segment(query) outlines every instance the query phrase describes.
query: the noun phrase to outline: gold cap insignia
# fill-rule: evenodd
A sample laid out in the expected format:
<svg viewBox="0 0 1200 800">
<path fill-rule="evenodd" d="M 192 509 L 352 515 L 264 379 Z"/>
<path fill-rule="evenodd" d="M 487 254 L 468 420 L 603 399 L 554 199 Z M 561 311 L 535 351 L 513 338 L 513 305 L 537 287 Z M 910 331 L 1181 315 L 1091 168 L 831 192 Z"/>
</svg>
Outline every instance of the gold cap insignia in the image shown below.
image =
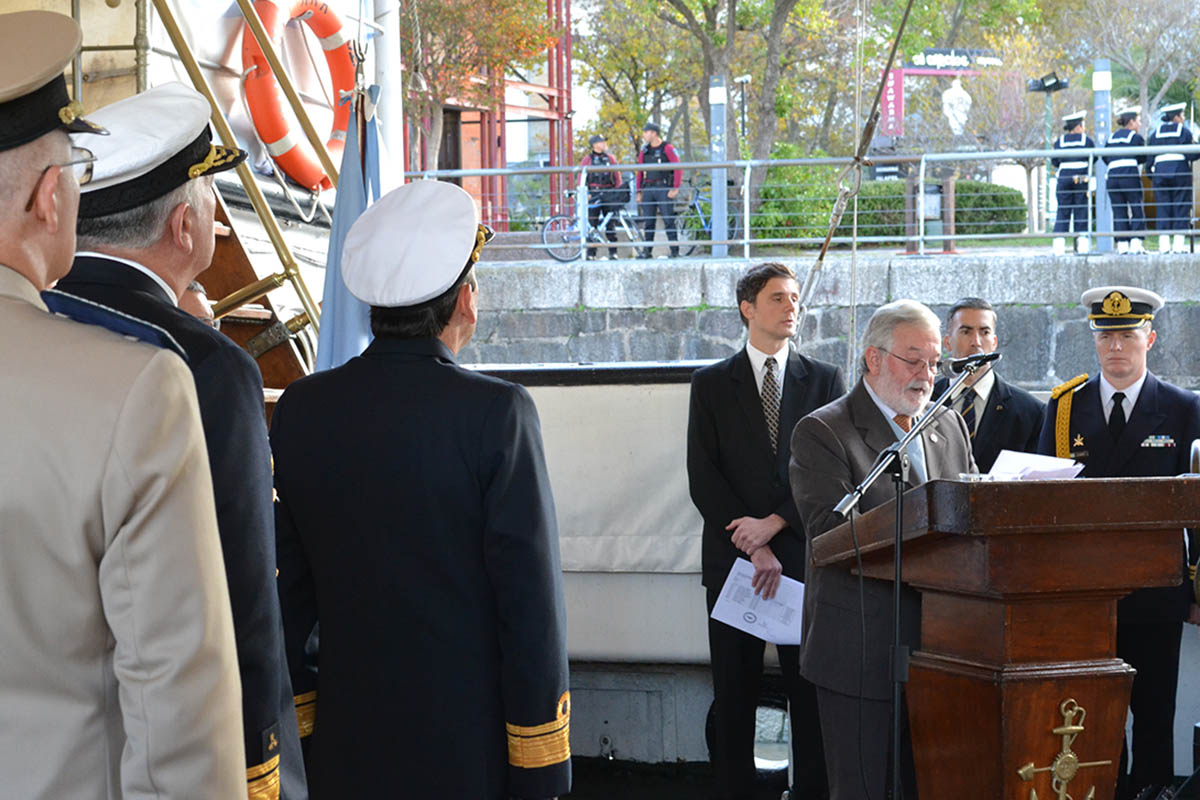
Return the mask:
<svg viewBox="0 0 1200 800">
<path fill-rule="evenodd" d="M 1129 314 L 1133 308 L 1130 299 L 1119 291 L 1114 291 L 1105 298 L 1102 305 L 1102 309 L 1105 314 L 1115 316 Z"/>
<path fill-rule="evenodd" d="M 210 145 L 210 149 L 204 160 L 188 168 L 188 179 L 194 179 L 204 175 L 214 168 L 230 162 L 237 158 L 240 154 L 238 150 Z"/>
<path fill-rule="evenodd" d="M 1085 444 L 1082 434 L 1077 434 L 1074 439 L 1072 443 L 1072 447 L 1083 447 Z"/>
<path fill-rule="evenodd" d="M 71 101 L 69 104 L 59 109 L 58 116 L 61 122 L 65 125 L 70 125 L 79 117 L 83 114 L 83 106 L 77 101 Z"/>
<path fill-rule="evenodd" d="M 495 234 L 489 226 L 482 224 L 477 225 L 476 242 L 470 257 L 471 263 L 477 263 L 480 257 L 483 246 L 493 238 Z"/>
</svg>

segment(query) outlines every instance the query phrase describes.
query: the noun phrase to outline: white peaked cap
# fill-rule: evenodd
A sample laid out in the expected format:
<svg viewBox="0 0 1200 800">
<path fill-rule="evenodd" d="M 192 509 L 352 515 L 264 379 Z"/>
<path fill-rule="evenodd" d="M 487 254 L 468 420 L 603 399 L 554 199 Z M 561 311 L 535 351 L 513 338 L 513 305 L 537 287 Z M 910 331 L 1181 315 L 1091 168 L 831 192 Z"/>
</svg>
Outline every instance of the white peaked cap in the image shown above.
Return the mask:
<svg viewBox="0 0 1200 800">
<path fill-rule="evenodd" d="M 350 293 L 369 305 L 387 307 L 415 306 L 434 299 L 453 287 L 466 270 L 476 247 L 479 218 L 475 202 L 467 192 L 454 184 L 431 180 L 420 180 L 400 186 L 386 194 L 366 210 L 352 225 L 345 240 L 342 259 L 342 277 Z"/>
</svg>

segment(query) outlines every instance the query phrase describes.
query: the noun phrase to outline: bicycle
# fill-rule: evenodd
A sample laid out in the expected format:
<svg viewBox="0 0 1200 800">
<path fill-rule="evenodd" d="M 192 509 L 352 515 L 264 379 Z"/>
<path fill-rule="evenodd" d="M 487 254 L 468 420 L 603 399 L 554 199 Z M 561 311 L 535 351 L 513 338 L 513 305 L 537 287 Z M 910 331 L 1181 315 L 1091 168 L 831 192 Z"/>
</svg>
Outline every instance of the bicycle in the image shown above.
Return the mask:
<svg viewBox="0 0 1200 800">
<path fill-rule="evenodd" d="M 711 196 L 705 193 L 692 181 L 690 185 L 691 200 L 676 217 L 676 224 L 680 256 L 690 256 L 697 248 L 696 239 L 712 241 L 713 221 L 711 211 Z M 741 238 L 742 220 L 741 204 L 737 200 L 737 193 L 732 191 L 728 193 L 727 224 L 727 235 L 725 239 L 731 241 Z M 732 189 L 734 184 L 730 180 L 729 184 Z"/>
<path fill-rule="evenodd" d="M 549 218 L 542 227 L 542 241 L 553 258 L 563 263 L 579 259 L 583 248 L 579 228 L 579 219 L 577 215 L 559 214 Z M 630 213 L 623 204 L 616 211 L 607 211 L 594 226 L 587 222 L 587 243 L 596 245 L 596 252 L 601 247 L 616 246 L 604 236 L 609 222 L 615 219 L 617 226 L 635 246 L 640 240 L 636 216 Z M 601 204 L 596 194 L 589 193 L 589 210 L 594 209 Z M 569 190 L 564 193 L 569 199 L 576 195 L 576 190 Z"/>
</svg>

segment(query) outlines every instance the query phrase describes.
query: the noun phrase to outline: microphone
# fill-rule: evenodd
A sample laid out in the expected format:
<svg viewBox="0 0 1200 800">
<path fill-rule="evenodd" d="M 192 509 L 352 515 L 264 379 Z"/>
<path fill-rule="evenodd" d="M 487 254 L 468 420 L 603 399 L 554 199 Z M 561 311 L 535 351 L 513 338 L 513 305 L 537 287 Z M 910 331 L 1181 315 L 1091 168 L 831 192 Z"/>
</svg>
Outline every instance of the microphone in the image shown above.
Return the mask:
<svg viewBox="0 0 1200 800">
<path fill-rule="evenodd" d="M 985 364 L 1001 359 L 1002 355 L 998 352 L 983 353 L 957 359 L 950 359 L 949 364 L 950 368 L 953 373 L 957 374 L 969 369 L 972 371 Z"/>
</svg>

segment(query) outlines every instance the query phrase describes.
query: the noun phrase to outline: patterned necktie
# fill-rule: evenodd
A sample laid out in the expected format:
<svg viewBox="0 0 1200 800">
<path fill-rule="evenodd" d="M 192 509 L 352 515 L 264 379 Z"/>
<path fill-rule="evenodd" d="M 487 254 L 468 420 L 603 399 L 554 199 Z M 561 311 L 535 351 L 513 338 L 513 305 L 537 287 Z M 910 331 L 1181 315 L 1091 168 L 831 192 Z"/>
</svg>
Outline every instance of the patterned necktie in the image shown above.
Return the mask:
<svg viewBox="0 0 1200 800">
<path fill-rule="evenodd" d="M 1126 425 L 1127 419 L 1123 404 L 1125 396 L 1122 392 L 1116 392 L 1113 396 L 1113 409 L 1109 417 L 1108 426 L 1111 437 L 1115 443 L 1120 437 Z"/>
<path fill-rule="evenodd" d="M 780 395 L 778 378 L 776 373 L 777 365 L 775 358 L 769 356 L 766 361 L 766 371 L 762 382 L 761 399 L 769 436 L 772 452 L 776 454 L 779 431 Z"/>
<path fill-rule="evenodd" d="M 902 430 L 907 433 L 911 430 L 912 424 L 912 417 L 909 415 L 897 414 L 893 419 Z"/>
<path fill-rule="evenodd" d="M 975 437 L 977 417 L 976 419 L 975 401 L 977 394 L 973 388 L 968 387 L 961 395 L 962 403 L 960 411 L 963 417 L 971 438 Z"/>
</svg>

